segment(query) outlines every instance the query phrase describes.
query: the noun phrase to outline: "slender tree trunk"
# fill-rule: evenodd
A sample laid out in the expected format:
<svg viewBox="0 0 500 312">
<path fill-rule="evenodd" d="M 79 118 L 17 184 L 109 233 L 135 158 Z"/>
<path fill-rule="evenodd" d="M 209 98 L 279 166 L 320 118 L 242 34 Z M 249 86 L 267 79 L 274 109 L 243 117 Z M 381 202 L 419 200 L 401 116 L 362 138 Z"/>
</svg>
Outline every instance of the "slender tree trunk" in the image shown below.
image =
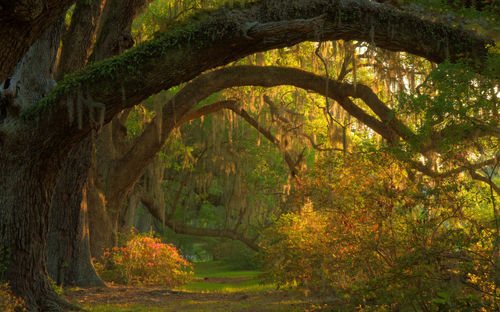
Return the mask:
<svg viewBox="0 0 500 312">
<path fill-rule="evenodd" d="M 116 239 L 116 226 L 108 212 L 109 206 L 107 206 L 107 200 L 105 196 L 95 185 L 93 174 L 90 175 L 88 182 L 88 204 L 90 243 L 90 250 L 93 257 L 99 258 L 102 254 L 104 250 L 113 246 L 114 246 Z"/>
<path fill-rule="evenodd" d="M 129 190 L 115 190 L 113 180 L 116 160 L 123 156 L 124 151 L 120 149 L 120 145 L 126 140 L 126 128 L 123 136 L 117 143 L 115 127 L 121 123 L 117 117 L 103 128 L 96 142 L 97 148 L 95 161 L 91 163 L 91 180 L 89 184 L 89 197 L 94 203 L 89 205 L 90 219 L 90 225 L 91 251 L 93 256 L 99 257 L 105 248 L 110 248 L 117 244 L 117 233 L 119 229 L 119 217 L 123 211 L 122 206 Z M 129 48 L 133 46 L 134 42 L 131 35 L 131 26 L 134 19 L 147 1 L 143 0 L 108 0 L 104 9 L 105 15 L 91 60 L 101 60 L 110 56 L 120 54 Z M 119 90 L 124 94 L 126 90 Z"/>
</svg>

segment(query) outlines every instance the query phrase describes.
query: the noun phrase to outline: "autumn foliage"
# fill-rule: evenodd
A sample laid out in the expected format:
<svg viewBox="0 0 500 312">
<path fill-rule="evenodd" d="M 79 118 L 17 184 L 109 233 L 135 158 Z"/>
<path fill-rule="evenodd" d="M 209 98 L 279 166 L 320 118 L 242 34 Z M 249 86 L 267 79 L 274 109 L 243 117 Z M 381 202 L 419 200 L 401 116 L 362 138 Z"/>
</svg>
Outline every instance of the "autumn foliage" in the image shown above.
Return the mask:
<svg viewBox="0 0 500 312">
<path fill-rule="evenodd" d="M 123 236 L 124 242 L 123 247 L 115 247 L 105 252 L 102 260 L 96 262 L 96 268 L 102 278 L 106 281 L 125 284 L 140 285 L 153 285 L 169 287 L 177 286 L 187 283 L 193 277 L 192 264 L 182 257 L 179 252 L 172 244 L 164 243 L 159 238 L 147 233 L 138 233 L 132 230 Z"/>
<path fill-rule="evenodd" d="M 347 311 L 353 311 L 357 308 L 367 311 L 416 311 L 489 311 L 495 308 L 495 299 L 494 266 L 496 255 L 492 254 L 496 230 L 492 224 L 492 216 L 486 192 L 478 186 L 464 181 L 458 176 L 448 179 L 433 180 L 407 170 L 397 162 L 382 155 L 370 157 L 351 156 L 321 162 L 312 173 L 297 184 L 291 212 L 282 216 L 266 233 L 262 245 L 268 278 L 282 285 L 297 285 L 312 294 L 331 294 L 345 302 Z"/>
</svg>

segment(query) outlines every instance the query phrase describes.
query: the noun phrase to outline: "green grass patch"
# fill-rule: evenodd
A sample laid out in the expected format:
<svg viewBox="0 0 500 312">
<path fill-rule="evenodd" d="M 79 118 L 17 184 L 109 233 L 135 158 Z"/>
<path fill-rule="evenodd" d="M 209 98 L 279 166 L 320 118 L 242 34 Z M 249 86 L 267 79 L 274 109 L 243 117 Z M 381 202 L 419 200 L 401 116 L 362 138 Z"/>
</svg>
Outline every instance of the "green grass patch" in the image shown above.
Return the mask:
<svg viewBox="0 0 500 312">
<path fill-rule="evenodd" d="M 255 270 L 235 270 L 229 265 L 228 265 L 215 261 L 211 262 L 207 262 L 195 263 L 194 270 L 194 276 L 197 277 L 257 277 L 262 272 Z"/>
<path fill-rule="evenodd" d="M 262 284 L 259 276 L 262 272 L 254 270 L 235 270 L 231 268 L 231 266 L 223 264 L 219 262 L 204 262 L 195 264 L 194 272 L 195 280 L 187 285 L 176 288 L 179 290 L 186 291 L 210 293 L 211 292 L 225 293 L 244 292 L 250 292 L 267 291 L 276 289 L 275 284 Z M 216 278 L 219 280 L 213 281 L 209 280 L 212 278 Z M 218 279 L 227 279 L 222 282 Z M 208 280 L 203 280 L 204 278 L 208 278 Z M 234 282 L 230 280 L 234 278 Z"/>
<path fill-rule="evenodd" d="M 193 282 L 185 286 L 176 289 L 184 291 L 201 292 L 207 293 L 212 292 L 226 293 L 243 292 L 254 292 L 275 290 L 276 286 L 273 284 L 260 284 L 260 279 L 253 279 L 238 283 L 214 283 L 202 281 Z"/>
</svg>

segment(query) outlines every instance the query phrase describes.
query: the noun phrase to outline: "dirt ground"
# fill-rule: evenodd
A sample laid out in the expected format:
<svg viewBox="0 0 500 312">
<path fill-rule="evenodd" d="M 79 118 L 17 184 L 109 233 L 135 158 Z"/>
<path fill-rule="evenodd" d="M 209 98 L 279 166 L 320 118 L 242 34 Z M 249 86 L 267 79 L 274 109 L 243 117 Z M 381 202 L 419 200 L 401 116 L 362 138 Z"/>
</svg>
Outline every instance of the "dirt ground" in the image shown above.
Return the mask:
<svg viewBox="0 0 500 312">
<path fill-rule="evenodd" d="M 90 311 L 189 311 L 232 311 L 236 312 L 271 311 L 321 311 L 318 300 L 304 297 L 301 293 L 282 290 L 247 292 L 233 292 L 229 293 L 209 292 L 174 291 L 162 288 L 148 287 L 137 287 L 112 285 L 106 288 L 94 288 L 70 290 L 65 292 L 65 298 L 71 302 L 80 304 Z M 219 282 L 228 281 L 235 283 L 235 279 L 222 278 L 211 278 L 206 281 L 214 282 L 215 279 Z"/>
</svg>

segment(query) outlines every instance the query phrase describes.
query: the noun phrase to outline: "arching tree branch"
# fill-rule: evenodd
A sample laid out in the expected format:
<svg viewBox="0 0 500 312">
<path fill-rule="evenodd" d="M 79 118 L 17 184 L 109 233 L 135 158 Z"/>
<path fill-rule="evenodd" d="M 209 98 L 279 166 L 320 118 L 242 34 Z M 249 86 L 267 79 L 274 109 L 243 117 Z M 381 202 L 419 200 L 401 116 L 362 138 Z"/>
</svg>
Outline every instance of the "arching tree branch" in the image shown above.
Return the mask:
<svg viewBox="0 0 500 312">
<path fill-rule="evenodd" d="M 70 145 L 88 133 L 93 125 L 91 118 L 85 114 L 82 119 L 83 127 L 70 124 L 66 109 L 66 102 L 69 96 L 75 96 L 75 90 L 81 90 L 94 100 L 105 105 L 105 121 L 108 121 L 122 109 L 136 104 L 150 95 L 192 79 L 205 70 L 219 66 L 255 52 L 288 46 L 307 40 L 356 40 L 372 42 L 379 47 L 395 51 L 406 51 L 439 63 L 447 58 L 455 59 L 460 55 L 470 55 L 479 59 L 487 54 L 486 46 L 491 42 L 472 33 L 433 22 L 369 1 L 313 0 L 309 1 L 289 0 L 263 0 L 251 4 L 245 9 L 220 9 L 192 19 L 149 42 L 143 44 L 120 56 L 90 65 L 61 82 L 51 94 L 35 108 L 23 112 L 23 116 L 38 116 L 40 131 L 50 131 L 46 136 L 52 136 L 54 144 Z M 379 117 L 385 113 L 372 106 Z M 187 110 L 177 109 L 177 115 L 183 115 Z M 64 134 L 63 139 L 53 137 L 55 133 Z M 125 96 L 116 90 L 126 90 Z"/>
<path fill-rule="evenodd" d="M 333 80 L 328 81 L 328 90 L 325 89 L 327 78 L 316 75 L 299 69 L 275 67 L 239 66 L 225 68 L 204 74 L 188 84 L 175 95 L 163 108 L 161 129 L 154 123 L 149 124 L 143 133 L 137 138 L 128 153 L 123 156 L 121 161 L 117 168 L 121 168 L 123 175 L 118 174 L 113 180 L 122 183 L 121 188 L 129 188 L 142 174 L 144 170 L 141 165 L 146 166 L 154 157 L 173 128 L 184 119 L 188 111 L 206 97 L 214 93 L 227 88 L 239 86 L 254 86 L 271 87 L 283 85 L 291 85 L 325 95 L 335 100 L 351 115 L 366 125 L 391 143 L 395 143 L 402 139 L 410 139 L 414 134 L 391 113 L 389 108 L 366 86 L 359 83 L 354 88 L 354 85 Z M 371 108 L 377 111 L 381 118 L 390 119 L 385 122 L 373 116 L 356 105 L 351 98 L 357 98 L 363 100 Z M 135 177 L 131 184 L 129 180 L 131 176 Z M 214 109 L 215 107 L 205 108 L 205 110 Z"/>
<path fill-rule="evenodd" d="M 500 160 L 499 155 L 497 157 L 476 163 L 471 163 L 467 162 L 466 164 L 450 170 L 442 172 L 437 172 L 417 161 L 409 161 L 410 166 L 421 172 L 426 175 L 433 178 L 443 178 L 450 177 L 463 172 L 468 172 L 473 180 L 479 181 L 488 184 L 494 192 L 500 196 L 500 189 L 498 185 L 490 178 L 485 176 L 478 173 L 477 170 L 486 168 L 488 166 L 494 166 L 496 168 Z"/>
<path fill-rule="evenodd" d="M 500 188 L 490 179 L 478 173 L 474 170 L 469 170 L 469 173 L 472 178 L 472 179 L 483 182 L 489 185 L 495 193 L 499 196 L 500 196 Z"/>
<path fill-rule="evenodd" d="M 207 73 L 199 77 L 188 84 L 182 89 L 163 107 L 161 127 L 158 127 L 156 121 L 148 125 L 140 136 L 136 138 L 129 152 L 124 155 L 116 168 L 121 168 L 112 181 L 121 184 L 116 186 L 117 190 L 129 188 L 137 181 L 144 171 L 144 169 L 153 159 L 174 127 L 185 118 L 185 114 L 193 107 L 209 95 L 224 89 L 237 86 L 246 86 L 250 85 L 268 87 L 284 85 L 292 85 L 319 93 L 324 94 L 325 90 L 326 78 L 312 74 L 302 70 L 290 68 L 247 66 L 225 68 Z M 328 95 L 339 102 L 341 106 L 353 116 L 364 123 L 390 142 L 394 142 L 399 138 L 390 125 L 385 124 L 364 111 L 356 105 L 348 97 L 364 96 L 366 92 L 356 90 L 363 90 L 360 83 L 356 88 L 350 84 L 329 80 Z M 382 103 L 378 101 L 376 105 Z"/>
</svg>

